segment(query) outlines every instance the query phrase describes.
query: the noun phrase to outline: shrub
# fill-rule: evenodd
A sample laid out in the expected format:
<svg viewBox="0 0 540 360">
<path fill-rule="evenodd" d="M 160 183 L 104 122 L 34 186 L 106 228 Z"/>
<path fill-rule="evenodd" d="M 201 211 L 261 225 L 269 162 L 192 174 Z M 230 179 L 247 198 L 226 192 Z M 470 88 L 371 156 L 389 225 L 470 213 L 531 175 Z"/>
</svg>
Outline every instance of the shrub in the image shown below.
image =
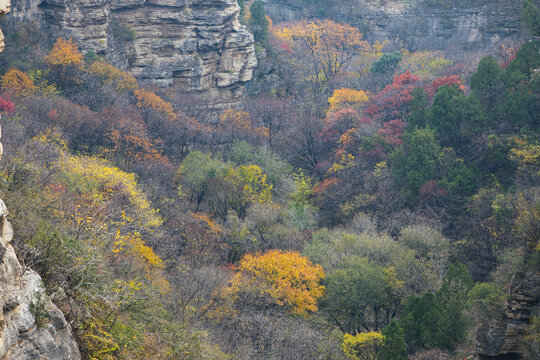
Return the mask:
<svg viewBox="0 0 540 360">
<path fill-rule="evenodd" d="M 32 79 L 27 75 L 21 71 L 17 69 L 9 69 L 1 78 L 2 88 L 8 92 L 14 95 L 18 96 L 22 96 L 30 94 L 36 89 L 36 87 Z"/>
<path fill-rule="evenodd" d="M 342 345 L 342 349 L 347 359 L 352 360 L 376 360 L 378 348 L 379 348 L 383 341 L 384 337 L 380 332 L 364 332 L 353 336 L 345 333 Z"/>
<path fill-rule="evenodd" d="M 402 58 L 402 55 L 398 52 L 387 54 L 383 54 L 379 60 L 374 63 L 370 71 L 373 73 L 383 75 L 393 75 L 398 65 Z"/>
<path fill-rule="evenodd" d="M 34 317 L 35 323 L 38 329 L 41 329 L 46 323 L 50 315 L 47 306 L 47 298 L 44 291 L 46 290 L 42 289 L 35 292 L 33 301 L 29 304 L 29 309 L 31 313 Z"/>
<path fill-rule="evenodd" d="M 102 80 L 104 84 L 112 84 L 118 92 L 122 92 L 136 90 L 138 86 L 137 81 L 132 75 L 102 61 L 94 61 L 89 69 L 89 73 L 96 76 Z"/>
<path fill-rule="evenodd" d="M 124 23 L 120 22 L 116 20 L 111 20 L 109 28 L 112 33 L 114 38 L 122 42 L 127 42 L 135 40 L 136 36 L 136 31 L 130 26 Z"/>
</svg>

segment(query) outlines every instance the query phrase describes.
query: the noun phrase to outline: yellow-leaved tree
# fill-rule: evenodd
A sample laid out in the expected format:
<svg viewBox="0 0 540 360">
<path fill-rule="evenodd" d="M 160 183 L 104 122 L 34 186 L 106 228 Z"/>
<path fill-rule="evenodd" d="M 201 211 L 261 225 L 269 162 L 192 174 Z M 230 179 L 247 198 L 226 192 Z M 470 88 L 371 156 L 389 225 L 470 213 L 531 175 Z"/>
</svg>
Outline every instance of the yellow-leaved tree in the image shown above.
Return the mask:
<svg viewBox="0 0 540 360">
<path fill-rule="evenodd" d="M 321 266 L 312 264 L 309 259 L 294 251 L 271 250 L 263 254 L 247 254 L 240 262 L 237 268 L 238 272 L 234 276 L 229 292 L 233 300 L 248 299 L 253 297 L 268 300 L 280 306 L 284 306 L 294 313 L 302 315 L 317 311 L 317 301 L 324 293 L 325 289 L 321 282 L 324 277 L 324 272 Z"/>
<path fill-rule="evenodd" d="M 274 27 L 273 35 L 285 43 L 303 59 L 310 60 L 308 70 L 315 95 L 322 93 L 328 83 L 347 70 L 356 56 L 371 50 L 367 42 L 363 39 L 363 35 L 360 30 L 349 25 L 336 23 L 330 20 L 318 20 L 287 23 Z"/>
<path fill-rule="evenodd" d="M 68 87 L 73 84 L 79 82 L 78 72 L 81 68 L 83 63 L 83 56 L 78 49 L 77 45 L 73 41 L 72 39 L 66 40 L 67 39 L 58 38 L 49 54 L 45 57 L 45 61 L 49 67 L 49 68 L 54 74 L 59 84 L 64 87 Z"/>
<path fill-rule="evenodd" d="M 354 110 L 359 111 L 362 106 L 366 104 L 369 99 L 369 95 L 366 91 L 357 90 L 346 88 L 341 88 L 334 91 L 333 95 L 328 99 L 329 103 L 329 112 L 334 112 L 350 108 Z"/>
<path fill-rule="evenodd" d="M 222 210 L 225 208 L 232 208 L 242 218 L 245 216 L 247 208 L 252 204 L 257 203 L 265 203 L 270 201 L 272 197 L 272 188 L 274 187 L 266 182 L 266 176 L 262 171 L 260 167 L 256 165 L 241 166 L 229 168 L 224 179 L 228 189 L 225 197 L 224 208 L 222 205 Z M 214 211 L 214 213 L 219 213 L 219 211 Z"/>
<path fill-rule="evenodd" d="M 105 160 L 92 157 L 75 156 L 65 155 L 60 162 L 60 168 L 64 170 L 65 179 L 72 187 L 78 191 L 83 191 L 93 198 L 98 201 L 103 201 L 108 200 L 108 197 L 118 193 L 125 194 L 130 205 L 137 211 L 140 221 L 140 225 L 150 228 L 156 227 L 162 225 L 162 220 L 145 196 L 139 188 L 134 174 L 124 172 L 117 168 L 108 164 Z"/>
<path fill-rule="evenodd" d="M 82 65 L 83 55 L 79 51 L 77 46 L 72 39 L 66 40 L 67 39 L 58 38 L 51 51 L 45 58 L 46 62 L 49 66 L 77 66 L 77 67 Z"/>
<path fill-rule="evenodd" d="M 342 349 L 347 359 L 352 360 L 376 360 L 378 350 L 382 343 L 384 336 L 379 332 L 364 332 L 356 335 L 345 334 L 342 345 Z"/>
<path fill-rule="evenodd" d="M 266 179 L 266 175 L 264 175 L 260 167 L 256 165 L 250 165 L 244 166 L 242 165 L 235 168 L 230 168 L 227 175 L 230 182 L 241 190 L 243 204 L 252 203 L 256 202 L 263 203 L 271 200 L 271 195 L 272 185 L 267 184 Z"/>
<path fill-rule="evenodd" d="M 26 74 L 18 69 L 12 68 L 2 75 L 1 80 L 2 88 L 10 94 L 17 96 L 22 96 L 30 94 L 36 89 L 36 87 L 32 79 Z"/>
<path fill-rule="evenodd" d="M 138 88 L 137 80 L 130 74 L 115 67 L 102 61 L 96 61 L 92 63 L 89 69 L 89 73 L 96 76 L 102 80 L 104 84 L 109 84 L 113 85 L 118 92 L 123 92 L 135 90 Z"/>
</svg>

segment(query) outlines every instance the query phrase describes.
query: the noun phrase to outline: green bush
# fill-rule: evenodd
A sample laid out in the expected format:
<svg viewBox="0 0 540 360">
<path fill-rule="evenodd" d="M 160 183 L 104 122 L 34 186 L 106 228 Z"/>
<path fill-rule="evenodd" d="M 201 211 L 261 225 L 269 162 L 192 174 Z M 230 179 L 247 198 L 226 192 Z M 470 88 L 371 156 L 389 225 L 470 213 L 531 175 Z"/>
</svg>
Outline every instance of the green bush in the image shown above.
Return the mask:
<svg viewBox="0 0 540 360">
<path fill-rule="evenodd" d="M 47 307 L 47 300 L 44 288 L 35 292 L 33 301 L 29 304 L 29 309 L 31 313 L 34 317 L 37 328 L 40 329 L 45 325 L 50 315 L 49 311 Z"/>
<path fill-rule="evenodd" d="M 389 54 L 383 54 L 381 58 L 375 62 L 370 70 L 373 73 L 382 75 L 387 76 L 393 75 L 399 63 L 402 59 L 402 54 L 398 52 L 394 52 Z"/>
<path fill-rule="evenodd" d="M 119 40 L 121 42 L 129 42 L 135 40 L 136 36 L 136 31 L 130 26 L 124 23 L 120 22 L 116 20 L 112 20 L 110 23 L 109 28 L 115 39 Z"/>
</svg>

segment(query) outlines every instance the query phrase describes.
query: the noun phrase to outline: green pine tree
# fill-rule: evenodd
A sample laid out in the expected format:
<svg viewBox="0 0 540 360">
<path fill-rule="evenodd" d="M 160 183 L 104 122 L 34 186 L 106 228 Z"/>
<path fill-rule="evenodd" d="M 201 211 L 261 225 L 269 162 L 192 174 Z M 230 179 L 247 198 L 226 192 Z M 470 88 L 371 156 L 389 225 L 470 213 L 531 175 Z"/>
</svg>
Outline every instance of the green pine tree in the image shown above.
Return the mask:
<svg viewBox="0 0 540 360">
<path fill-rule="evenodd" d="M 421 128 L 425 128 L 427 124 L 428 117 L 429 111 L 429 99 L 423 88 L 419 87 L 413 90 L 412 94 L 413 98 L 411 102 L 409 107 L 408 124 L 408 130 L 411 131 L 415 129 L 416 127 Z"/>
<path fill-rule="evenodd" d="M 465 305 L 468 293 L 474 284 L 466 268 L 463 264 L 457 262 L 451 265 L 443 279 L 442 285 L 437 294 L 437 298 L 442 305 L 442 312 L 439 321 L 437 335 L 437 345 L 441 348 L 452 350 L 456 344 L 462 342 L 465 338 L 469 323 L 465 311 Z"/>
<path fill-rule="evenodd" d="M 409 148 L 408 155 L 406 161 L 406 185 L 408 189 L 415 193 L 429 180 L 434 178 L 438 161 L 441 155 L 441 150 L 435 138 L 433 130 L 427 129 L 417 129 L 413 131 L 406 141 Z"/>
<path fill-rule="evenodd" d="M 485 56 L 480 62 L 476 71 L 471 78 L 471 88 L 478 97 L 484 108 L 488 111 L 492 110 L 502 90 L 502 71 L 496 59 L 491 56 Z"/>
<path fill-rule="evenodd" d="M 523 3 L 522 10 L 522 16 L 532 36 L 540 36 L 540 9 L 536 6 L 532 0 L 527 0 Z"/>
<path fill-rule="evenodd" d="M 242 18 L 245 14 L 245 0 L 237 0 L 237 2 L 240 8 L 240 15 Z"/>
<path fill-rule="evenodd" d="M 254 35 L 255 41 L 262 43 L 266 42 L 268 39 L 269 22 L 266 17 L 266 13 L 263 5 L 261 1 L 257 0 L 250 6 L 251 19 L 250 20 L 251 29 Z"/>
<path fill-rule="evenodd" d="M 383 342 L 380 348 L 377 356 L 378 360 L 408 360 L 405 338 L 404 331 L 396 320 L 392 320 L 385 328 L 382 333 L 384 337 Z"/>
<path fill-rule="evenodd" d="M 407 344 L 409 350 L 414 351 L 427 348 L 432 348 L 437 346 L 438 327 L 440 323 L 441 311 L 441 305 L 434 294 L 430 292 L 426 292 L 422 297 L 412 296 L 408 297 L 404 302 L 403 317 L 400 324 L 404 331 Z"/>
</svg>

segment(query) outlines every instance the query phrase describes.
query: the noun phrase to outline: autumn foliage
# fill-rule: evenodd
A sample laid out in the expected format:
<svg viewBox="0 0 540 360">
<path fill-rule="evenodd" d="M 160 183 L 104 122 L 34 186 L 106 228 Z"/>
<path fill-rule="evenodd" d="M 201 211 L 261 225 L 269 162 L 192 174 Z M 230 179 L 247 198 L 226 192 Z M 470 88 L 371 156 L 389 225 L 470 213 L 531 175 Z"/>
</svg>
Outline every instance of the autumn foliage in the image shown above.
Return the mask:
<svg viewBox="0 0 540 360">
<path fill-rule="evenodd" d="M 347 108 L 351 108 L 357 110 L 367 103 L 369 94 L 363 91 L 346 88 L 341 88 L 334 91 L 333 95 L 328 100 L 330 105 L 328 111 L 333 112 Z"/>
<path fill-rule="evenodd" d="M 458 75 L 454 75 L 452 76 L 447 76 L 434 80 L 430 85 L 426 86 L 425 90 L 428 95 L 433 98 L 439 89 L 443 86 L 449 86 L 456 85 L 463 91 L 465 91 L 465 87 L 461 81 Z"/>
<path fill-rule="evenodd" d="M 254 140 L 265 139 L 269 137 L 269 129 L 264 126 L 257 126 L 254 121 L 249 112 L 233 109 L 228 109 L 220 113 L 219 121 L 215 129 L 215 135 L 220 143 L 229 143 L 236 140 L 249 138 Z"/>
<path fill-rule="evenodd" d="M 356 56 L 370 50 L 368 43 L 363 39 L 363 35 L 358 29 L 346 24 L 340 24 L 330 20 L 315 20 L 281 24 L 274 27 L 274 34 L 282 43 L 282 48 L 297 52 L 300 57 L 306 56 L 310 59 L 311 71 L 310 69 L 311 80 L 316 86 L 315 91 L 321 91 L 323 86 L 334 79 L 340 74 L 346 71 Z"/>
<path fill-rule="evenodd" d="M 102 61 L 96 61 L 92 63 L 89 69 L 89 73 L 96 76 L 102 80 L 106 84 L 112 84 L 117 91 L 122 92 L 136 90 L 138 86 L 136 79 L 132 75 L 113 66 Z"/>
<path fill-rule="evenodd" d="M 10 100 L 8 95 L 6 94 L 5 93 L 4 97 L 0 97 L 0 111 L 9 112 L 13 112 L 15 109 L 14 103 Z"/>
<path fill-rule="evenodd" d="M 17 28 L 0 60 L 1 110 L 7 151 L 0 174 L 0 192 L 9 207 L 17 235 L 11 242 L 22 264 L 38 272 L 73 330 L 83 358 L 95 360 L 129 359 L 298 360 L 310 359 L 391 360 L 437 357 L 434 347 L 445 348 L 457 358 L 466 336 L 496 317 L 504 303 L 504 291 L 513 280 L 528 279 L 538 261 L 540 218 L 537 190 L 540 175 L 539 92 L 540 42 L 533 40 L 482 61 L 471 77 L 478 53 L 470 56 L 470 47 L 454 53 L 425 51 L 410 53 L 400 48 L 425 48 L 425 43 L 412 44 L 404 37 L 368 45 L 357 27 L 317 18 L 337 18 L 340 1 L 302 0 L 311 19 L 273 24 L 264 14 L 264 2 L 238 0 L 238 5 L 251 8 L 251 17 L 238 20 L 259 33 L 255 47 L 260 66 L 256 81 L 209 91 L 185 92 L 149 85 L 141 89 L 135 78 L 89 51 L 83 58 L 73 40 L 58 39 L 50 53 L 44 50 L 47 40 L 33 46 L 31 29 Z M 107 49 L 117 49 L 118 31 L 132 31 L 136 23 L 124 16 L 110 21 Z M 167 52 L 177 45 L 166 33 L 154 43 L 128 43 Z M 470 297 L 468 274 L 484 281 Z M 190 22 L 194 15 L 187 10 L 177 15 Z M 231 62 L 220 62 L 220 71 L 226 71 Z M 244 84 L 250 95 L 240 98 Z M 202 85 L 218 86 L 209 78 Z M 97 45 L 80 43 L 81 50 Z M 526 347 L 537 351 L 537 341 Z M 452 259 L 464 265 L 449 266 Z"/>
<path fill-rule="evenodd" d="M 134 92 L 137 99 L 137 107 L 144 109 L 151 109 L 155 111 L 159 112 L 171 118 L 175 116 L 173 107 L 170 103 L 163 100 L 157 95 L 149 90 L 143 89 L 138 89 Z"/>
<path fill-rule="evenodd" d="M 275 300 L 276 304 L 287 307 L 295 313 L 304 315 L 308 313 L 317 311 L 317 301 L 324 293 L 324 287 L 320 283 L 324 276 L 324 271 L 320 265 L 313 265 L 310 260 L 296 252 L 272 250 L 264 254 L 247 254 L 240 262 L 237 268 L 238 271 L 232 282 L 231 293 L 236 296 L 241 296 L 242 291 L 249 289 L 260 292 L 264 296 L 269 296 Z"/>
<path fill-rule="evenodd" d="M 118 193 L 124 194 L 130 206 L 137 210 L 141 219 L 141 224 L 150 228 L 158 226 L 162 224 L 162 220 L 137 184 L 136 179 L 134 174 L 127 173 L 107 164 L 104 160 L 88 157 L 79 157 L 65 155 L 60 163 L 60 167 L 65 171 L 67 175 L 74 174 L 68 177 L 71 185 L 80 190 L 86 190 L 99 201 L 105 201 L 110 197 Z"/>
<path fill-rule="evenodd" d="M 9 69 L 1 78 L 2 88 L 6 91 L 14 95 L 18 96 L 27 95 L 33 92 L 36 88 L 36 87 L 32 79 L 27 75 L 21 71 L 17 69 Z"/>
<path fill-rule="evenodd" d="M 72 39 L 66 40 L 67 39 L 58 38 L 53 48 L 50 53 L 46 56 L 45 61 L 51 66 L 75 66 L 77 67 L 82 65 L 83 55 L 79 51 L 77 46 Z"/>
<path fill-rule="evenodd" d="M 134 161 L 149 160 L 147 159 L 156 160 L 162 158 L 154 143 L 148 134 L 146 125 L 139 114 L 131 109 L 125 112 L 116 107 L 109 107 L 100 113 L 102 121 L 109 124 L 109 130 L 106 135 L 110 145 L 107 152 L 125 160 L 129 164 Z"/>
<path fill-rule="evenodd" d="M 348 360 L 375 360 L 377 357 L 377 352 L 383 341 L 384 337 L 380 332 L 365 332 L 363 333 L 359 333 L 354 336 L 349 334 L 345 334 L 342 345 L 342 349 L 345 355 Z"/>
</svg>

